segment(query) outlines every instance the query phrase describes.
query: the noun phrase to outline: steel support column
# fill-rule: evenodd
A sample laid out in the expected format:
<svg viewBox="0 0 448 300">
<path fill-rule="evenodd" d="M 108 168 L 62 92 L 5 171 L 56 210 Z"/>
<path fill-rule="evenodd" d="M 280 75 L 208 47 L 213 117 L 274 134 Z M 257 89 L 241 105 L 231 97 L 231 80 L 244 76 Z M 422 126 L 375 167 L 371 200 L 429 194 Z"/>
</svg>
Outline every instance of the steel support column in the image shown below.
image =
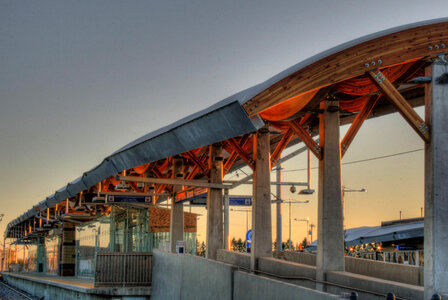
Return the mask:
<svg viewBox="0 0 448 300">
<path fill-rule="evenodd" d="M 430 299 L 434 292 L 443 295 L 448 295 L 448 258 L 447 254 L 448 244 L 448 202 L 446 201 L 448 197 L 448 63 L 440 61 L 427 68 L 426 72 L 426 76 L 432 76 L 432 83 L 426 86 L 426 104 L 425 121 L 431 129 L 431 141 L 425 144 L 425 213 L 424 236 L 424 279 L 425 299 Z"/>
<path fill-rule="evenodd" d="M 344 271 L 344 243 L 343 220 L 342 195 L 341 174 L 341 159 L 339 125 L 339 105 L 337 101 L 323 101 L 320 108 L 324 111 L 320 116 L 319 133 L 319 139 L 320 145 L 323 150 L 323 154 L 322 158 L 319 162 L 319 180 L 318 203 L 318 230 L 317 265 L 316 280 L 326 280 L 326 271 Z"/>
<path fill-rule="evenodd" d="M 176 242 L 184 240 L 184 220 L 183 203 L 176 203 L 175 198 L 176 193 L 182 191 L 182 186 L 174 185 L 173 188 L 173 194 L 171 204 L 170 232 L 170 248 L 172 253 L 176 253 Z M 176 179 L 182 179 L 184 175 L 183 172 L 183 158 L 179 157 L 175 157 L 174 160 L 173 173 Z"/>
<path fill-rule="evenodd" d="M 254 147 L 254 156 L 256 160 L 253 181 L 253 194 L 252 217 L 252 227 L 253 231 L 252 236 L 253 242 L 251 252 L 251 269 L 257 269 L 257 260 L 261 257 L 272 257 L 272 241 L 270 187 L 270 135 L 267 127 L 263 127 L 262 129 L 258 130 L 255 136 Z"/>
<path fill-rule="evenodd" d="M 210 259 L 216 259 L 218 249 L 224 248 L 224 243 L 223 239 L 224 235 L 223 228 L 223 190 L 218 188 L 209 188 L 209 191 L 207 201 L 207 216 L 206 257 Z M 210 148 L 210 153 L 209 158 L 210 162 L 210 182 L 213 183 L 222 184 L 223 180 L 223 168 L 222 145 L 221 143 L 215 143 Z"/>
</svg>

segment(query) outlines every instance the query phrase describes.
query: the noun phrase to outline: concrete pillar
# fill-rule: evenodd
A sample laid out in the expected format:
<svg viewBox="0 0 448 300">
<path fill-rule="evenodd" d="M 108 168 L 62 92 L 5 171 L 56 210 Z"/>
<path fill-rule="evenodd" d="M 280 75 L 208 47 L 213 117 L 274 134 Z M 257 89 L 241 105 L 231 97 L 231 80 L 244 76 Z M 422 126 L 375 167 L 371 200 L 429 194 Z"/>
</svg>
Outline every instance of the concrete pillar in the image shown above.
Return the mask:
<svg viewBox="0 0 448 300">
<path fill-rule="evenodd" d="M 316 276 L 317 280 L 326 280 L 326 271 L 344 271 L 344 243 L 343 220 L 341 177 L 341 161 L 340 146 L 339 123 L 339 105 L 337 101 L 328 101 L 324 100 L 321 104 L 321 108 L 324 112 L 320 115 L 319 130 L 319 141 L 320 145 L 323 150 L 323 158 L 319 162 L 319 180 L 318 203 L 318 230 L 317 263 Z"/>
<path fill-rule="evenodd" d="M 61 238 L 62 248 L 59 269 L 59 276 L 75 276 L 76 252 L 75 226 L 76 225 L 72 223 L 64 222 L 62 230 L 62 240 Z"/>
<path fill-rule="evenodd" d="M 252 238 L 251 261 L 251 269 L 257 269 L 257 260 L 261 257 L 272 257 L 272 239 L 271 216 L 270 174 L 270 135 L 267 127 L 264 127 L 256 132 L 254 143 L 254 155 L 256 162 L 253 179 L 253 193 L 252 216 Z"/>
<path fill-rule="evenodd" d="M 209 188 L 207 203 L 207 216 L 206 257 L 210 259 L 216 259 L 217 255 L 217 250 L 224 248 L 223 216 L 223 193 L 222 189 Z M 209 162 L 210 166 L 210 182 L 213 183 L 222 184 L 223 180 L 223 168 L 222 143 L 215 143 L 210 148 Z"/>
<path fill-rule="evenodd" d="M 448 257 L 447 253 L 448 245 L 448 169 L 448 85 L 447 81 L 438 83 L 438 79 L 444 74 L 448 77 L 448 64 L 445 62 L 436 62 L 426 70 L 427 76 L 432 76 L 432 83 L 427 85 L 426 90 L 426 103 L 425 122 L 431 129 L 431 141 L 425 145 L 425 213 L 424 236 L 424 279 L 425 299 L 430 299 L 433 293 L 437 293 L 448 296 Z"/>
<path fill-rule="evenodd" d="M 173 188 L 173 195 L 171 203 L 170 233 L 170 247 L 172 253 L 176 253 L 176 241 L 184 241 L 184 222 L 183 203 L 176 203 L 175 198 L 176 193 L 182 191 L 182 186 L 174 185 Z M 173 173 L 175 178 L 179 179 L 183 179 L 183 158 L 179 157 L 175 157 L 174 160 Z"/>
</svg>

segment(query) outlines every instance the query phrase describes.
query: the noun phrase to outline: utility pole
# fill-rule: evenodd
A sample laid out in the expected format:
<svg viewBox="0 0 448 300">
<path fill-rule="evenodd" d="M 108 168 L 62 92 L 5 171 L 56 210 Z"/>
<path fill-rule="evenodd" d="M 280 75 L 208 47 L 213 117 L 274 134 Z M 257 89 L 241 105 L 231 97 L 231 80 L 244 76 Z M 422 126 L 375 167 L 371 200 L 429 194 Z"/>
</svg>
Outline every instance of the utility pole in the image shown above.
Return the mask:
<svg viewBox="0 0 448 300">
<path fill-rule="evenodd" d="M 3 246 L 3 253 L 2 257 L 1 266 L 0 266 L 2 271 L 4 271 L 6 267 L 5 265 L 6 261 L 5 259 L 6 255 L 6 238 L 4 235 Z M 3 213 L 0 213 L 0 222 L 1 222 L 4 215 Z"/>
<path fill-rule="evenodd" d="M 229 191 L 228 189 L 224 189 L 224 195 L 223 199 L 224 205 L 224 240 L 225 248 L 226 250 L 230 250 L 230 245 L 229 226 Z"/>
<path fill-rule="evenodd" d="M 292 202 L 290 198 L 289 205 L 289 251 L 293 250 L 292 249 L 291 234 L 291 206 Z"/>
<path fill-rule="evenodd" d="M 310 224 L 310 245 L 313 241 L 313 228 L 315 228 L 315 225 L 314 224 Z"/>
<path fill-rule="evenodd" d="M 277 201 L 276 204 L 276 211 L 277 215 L 276 219 L 277 223 L 276 230 L 277 228 L 277 252 L 281 252 L 283 251 L 282 246 L 282 203 L 281 201 Z M 277 199 L 282 199 L 282 185 L 280 184 L 282 180 L 282 170 L 281 172 L 282 167 L 279 163 L 276 170 L 276 179 L 277 183 L 276 190 L 276 195 Z M 280 159 L 281 161 L 281 157 L 280 155 Z"/>
</svg>

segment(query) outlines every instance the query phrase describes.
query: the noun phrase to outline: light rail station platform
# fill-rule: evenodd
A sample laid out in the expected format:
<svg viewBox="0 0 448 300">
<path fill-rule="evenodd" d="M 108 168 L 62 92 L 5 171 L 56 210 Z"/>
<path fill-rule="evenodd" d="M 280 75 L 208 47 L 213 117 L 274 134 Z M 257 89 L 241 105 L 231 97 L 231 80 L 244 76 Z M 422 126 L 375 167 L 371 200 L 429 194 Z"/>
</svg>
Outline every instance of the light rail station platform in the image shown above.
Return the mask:
<svg viewBox="0 0 448 300">
<path fill-rule="evenodd" d="M 9 272 L 2 272 L 3 280 L 13 286 L 38 297 L 43 297 L 46 299 L 81 299 L 85 300 L 108 299 L 144 300 L 149 298 L 151 294 L 151 286 L 128 286 L 122 287 L 118 286 L 108 287 L 95 287 L 93 279 L 72 277 L 64 277 L 51 275 L 37 274 L 28 274 Z"/>
</svg>

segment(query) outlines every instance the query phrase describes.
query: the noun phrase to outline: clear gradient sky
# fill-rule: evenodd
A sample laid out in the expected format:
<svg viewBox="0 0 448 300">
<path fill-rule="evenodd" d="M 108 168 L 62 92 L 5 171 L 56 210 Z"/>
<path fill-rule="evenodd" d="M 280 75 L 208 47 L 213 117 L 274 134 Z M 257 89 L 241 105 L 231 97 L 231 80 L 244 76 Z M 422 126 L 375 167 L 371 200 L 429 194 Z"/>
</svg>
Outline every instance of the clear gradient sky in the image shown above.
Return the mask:
<svg viewBox="0 0 448 300">
<path fill-rule="evenodd" d="M 0 228 L 2 236 L 7 223 L 32 206 L 97 164 L 105 157 L 132 140 L 206 107 L 234 93 L 260 82 L 294 64 L 320 52 L 352 39 L 388 28 L 414 22 L 448 16 L 447 0 L 433 1 L 296 1 L 58 1 L 34 1 L 0 0 L 0 213 L 6 214 Z M 343 183 L 350 188 L 367 188 L 367 193 L 351 193 L 346 196 L 347 228 L 368 225 L 378 225 L 381 220 L 398 218 L 401 209 L 404 217 L 420 216 L 420 209 L 423 205 L 423 151 L 391 158 L 343 166 Z M 397 113 L 379 119 L 367 121 L 344 158 L 346 162 L 422 148 L 424 144 Z M 312 203 L 293 205 L 293 218 L 310 218 L 313 223 L 317 221 L 317 196 L 303 197 Z M 231 219 L 231 236 L 242 237 L 245 230 L 245 214 L 234 212 Z M 284 171 L 305 168 L 307 156 L 303 155 L 284 165 Z M 306 171 L 284 172 L 284 181 L 305 181 Z M 300 240 L 305 236 L 305 223 L 293 223 L 293 241 Z M 199 219 L 199 239 L 204 240 L 205 216 Z M 284 239 L 288 237 L 286 209 L 284 215 Z M 252 191 L 248 188 L 233 192 L 240 194 Z M 313 169 L 313 182 L 317 182 L 317 171 Z M 289 199 L 289 188 L 285 188 L 284 198 Z"/>
</svg>

